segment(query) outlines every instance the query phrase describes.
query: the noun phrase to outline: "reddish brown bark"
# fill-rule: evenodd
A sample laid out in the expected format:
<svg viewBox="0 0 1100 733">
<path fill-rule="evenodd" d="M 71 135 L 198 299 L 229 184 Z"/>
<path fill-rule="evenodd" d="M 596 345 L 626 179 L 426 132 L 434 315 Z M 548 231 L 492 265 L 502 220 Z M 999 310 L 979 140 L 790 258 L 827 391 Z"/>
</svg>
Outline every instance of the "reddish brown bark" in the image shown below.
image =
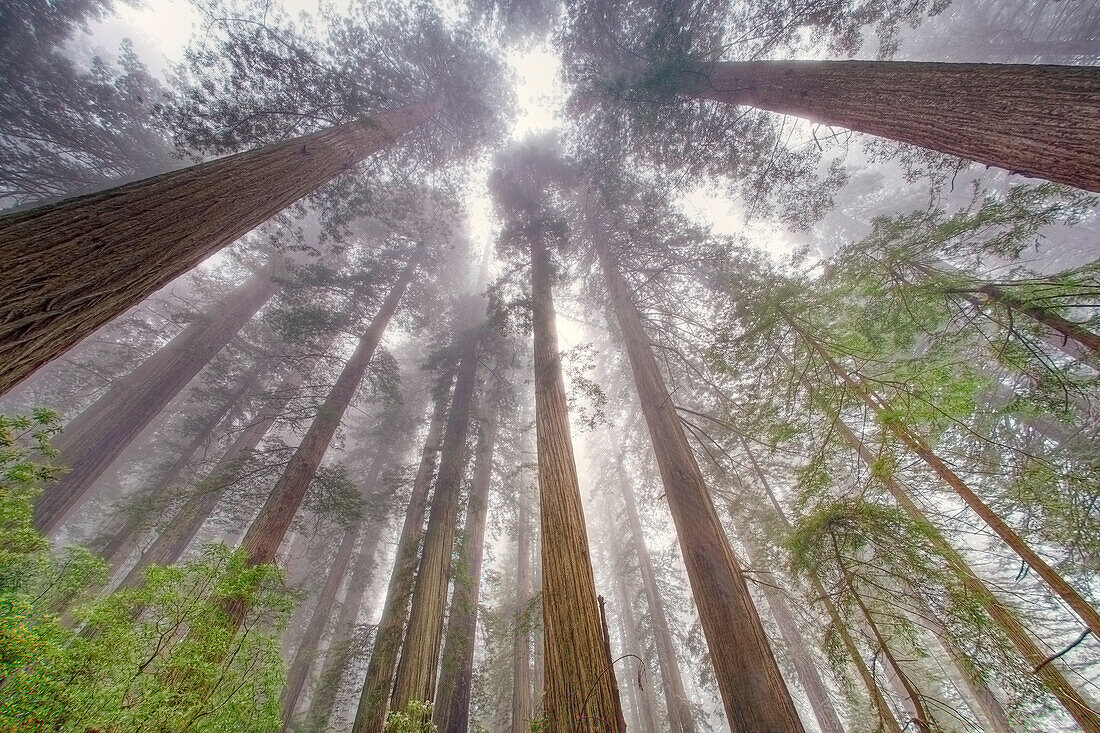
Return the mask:
<svg viewBox="0 0 1100 733">
<path fill-rule="evenodd" d="M 497 417 L 490 414 L 483 425 L 478 444 L 472 487 L 468 501 L 463 535 L 466 558 L 465 572 L 455 577 L 437 690 L 434 721 L 439 733 L 467 733 L 469 726 L 469 712 L 473 675 L 473 659 L 489 493 L 497 430 Z"/>
<path fill-rule="evenodd" d="M 758 61 L 706 64 L 685 74 L 685 93 L 690 96 L 770 110 L 916 145 L 1020 173 L 1100 192 L 1100 69 L 1082 66 L 864 61 Z"/>
<path fill-rule="evenodd" d="M 604 647 L 585 524 L 568 421 L 568 412 L 559 354 L 548 250 L 539 236 L 531 241 L 536 421 L 541 520 L 543 613 L 545 628 L 545 710 L 551 731 L 618 731 L 622 713 L 613 681 L 615 671 Z"/>
<path fill-rule="evenodd" d="M 354 733 L 380 733 L 384 723 L 386 704 L 390 694 L 401 640 L 407 618 L 417 562 L 417 554 L 421 540 L 429 493 L 443 434 L 447 397 L 452 376 L 447 375 L 442 386 L 446 388 L 437 397 L 430 420 L 424 447 L 398 542 L 386 597 L 376 634 L 353 727 Z"/>
<path fill-rule="evenodd" d="M 440 465 L 412 595 L 408 625 L 402 646 L 394 684 L 392 707 L 402 709 L 412 700 L 432 702 L 442 640 L 447 585 L 451 572 L 455 532 L 460 505 L 462 479 L 465 473 L 467 436 L 476 384 L 477 367 L 480 356 L 480 328 L 463 335 L 462 355 L 457 368 L 456 381 L 444 437 Z"/>
<path fill-rule="evenodd" d="M 436 111 L 434 103 L 418 103 L 378 113 L 366 119 L 95 193 L 0 217 L 0 394 L 95 330 L 261 223 L 427 120 Z"/>
<path fill-rule="evenodd" d="M 364 376 L 376 349 L 425 253 L 421 248 L 414 254 L 397 279 L 336 381 L 267 501 L 245 535 L 242 544 L 251 565 L 274 562 L 279 546 L 336 431 Z"/>
<path fill-rule="evenodd" d="M 273 399 L 249 425 L 242 430 L 211 471 L 205 481 L 213 484 L 214 488 L 195 495 L 189 499 L 179 508 L 154 541 L 141 555 L 120 584 L 122 588 L 136 587 L 140 582 L 145 568 L 152 564 L 166 565 L 178 561 L 197 535 L 203 524 L 232 483 L 238 459 L 256 448 L 282 412 L 302 381 L 301 374 L 294 374 L 283 382 L 273 393 Z"/>
<path fill-rule="evenodd" d="M 35 527 L 46 535 L 55 532 L 71 511 L 84 500 L 96 480 L 126 448 L 130 443 L 239 331 L 272 296 L 278 287 L 272 277 L 277 273 L 276 265 L 270 265 L 251 278 L 223 301 L 213 305 L 165 346 L 109 389 L 107 393 L 67 423 L 55 446 L 60 453 L 59 462 L 72 469 L 36 498 L 34 519 Z"/>
<path fill-rule="evenodd" d="M 684 561 L 732 731 L 736 733 L 755 733 L 762 730 L 803 731 L 802 726 L 773 655 L 739 565 L 721 525 L 704 480 L 658 366 L 628 286 L 617 269 L 604 242 L 597 241 L 597 252 L 623 339 L 680 544 Z"/>
<path fill-rule="evenodd" d="M 1067 603 L 1095 636 L 1100 637 L 1100 613 L 1092 606 L 1052 567 L 1044 560 L 956 474 L 933 451 L 925 440 L 887 411 L 885 403 L 869 390 L 862 380 L 851 374 L 838 363 L 789 316 L 784 315 L 785 319 L 814 353 L 821 357 L 833 374 L 858 395 L 871 411 L 882 419 L 883 423 L 907 448 L 918 456 L 1025 562 L 1034 569 L 1053 591 Z"/>
<path fill-rule="evenodd" d="M 623 494 L 632 541 L 638 562 L 650 616 L 650 623 L 655 637 L 666 705 L 672 733 L 694 733 L 695 727 L 668 623 L 663 600 L 660 595 L 653 566 L 643 534 L 633 487 L 626 474 L 621 453 L 619 452 L 617 468 L 620 487 Z"/>
</svg>

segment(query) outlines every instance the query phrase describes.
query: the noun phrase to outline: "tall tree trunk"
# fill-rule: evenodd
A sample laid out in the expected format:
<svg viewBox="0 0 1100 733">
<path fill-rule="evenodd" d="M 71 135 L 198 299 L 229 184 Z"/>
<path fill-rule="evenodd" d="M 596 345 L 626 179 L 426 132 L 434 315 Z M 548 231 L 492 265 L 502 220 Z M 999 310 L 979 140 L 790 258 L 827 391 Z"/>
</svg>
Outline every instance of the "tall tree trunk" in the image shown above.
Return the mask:
<svg viewBox="0 0 1100 733">
<path fill-rule="evenodd" d="M 631 538 L 638 561 L 660 665 L 665 700 L 672 733 L 694 733 L 695 727 L 672 638 L 663 601 L 660 595 L 651 558 L 643 534 L 633 486 L 626 474 L 623 458 L 616 440 L 617 470 L 620 486 L 624 499 Z"/>
<path fill-rule="evenodd" d="M 273 562 L 278 548 L 335 433 L 367 370 L 375 350 L 424 256 L 424 249 L 416 251 L 395 282 L 340 374 L 274 489 L 246 533 L 242 543 L 251 565 Z"/>
<path fill-rule="evenodd" d="M 873 615 L 855 586 L 853 578 L 839 550 L 835 537 L 831 536 L 833 549 L 836 561 L 841 572 L 843 582 L 860 613 L 864 624 L 871 632 L 879 651 L 886 660 L 888 667 L 887 672 L 898 687 L 898 691 L 908 712 L 911 716 L 911 721 L 921 733 L 933 733 L 934 722 L 924 706 L 923 697 L 898 662 L 882 633 Z"/>
<path fill-rule="evenodd" d="M 437 393 L 421 457 L 397 546 L 385 602 L 377 630 L 353 727 L 354 733 L 381 733 L 386 713 L 386 702 L 389 696 L 413 588 L 414 575 L 428 501 L 429 488 L 431 484 L 441 443 L 452 375 L 448 374 L 437 388 Z"/>
<path fill-rule="evenodd" d="M 549 253 L 543 240 L 536 235 L 531 243 L 536 425 L 540 497 L 543 613 L 545 628 L 545 710 L 551 731 L 606 733 L 618 729 L 622 714 L 613 679 L 615 671 L 604 646 L 584 517 L 568 421 L 568 411 L 560 360 L 552 291 Z"/>
<path fill-rule="evenodd" d="M 316 602 L 309 622 L 303 634 L 288 669 L 287 682 L 283 690 L 281 701 L 285 733 L 289 733 L 299 698 L 306 685 L 313 662 L 324 631 L 331 617 L 337 593 L 346 576 L 354 550 L 362 534 L 366 520 L 361 520 L 346 530 L 333 560 L 329 565 L 326 581 Z M 384 466 L 391 457 L 392 447 L 388 443 L 379 447 L 364 479 L 361 489 L 361 497 L 368 501 L 376 492 L 379 477 Z M 384 421 L 383 435 L 388 434 L 395 421 L 398 412 L 392 411 Z M 378 527 L 370 527 L 373 532 L 378 535 Z M 367 545 L 372 540 L 364 540 Z"/>
<path fill-rule="evenodd" d="M 529 605 L 531 592 L 530 573 L 531 545 L 530 530 L 530 493 L 527 486 L 519 485 L 519 509 L 517 515 L 517 572 L 514 605 L 514 617 L 517 625 L 513 645 L 512 678 L 513 682 L 510 727 L 510 733 L 529 733 L 532 716 L 531 703 L 531 633 L 524 614 Z"/>
<path fill-rule="evenodd" d="M 684 93 L 688 96 L 756 107 L 892 139 L 1020 173 L 1100 192 L 1100 69 L 1081 66 L 865 61 L 757 61 L 706 63 L 685 73 Z"/>
<path fill-rule="evenodd" d="M 811 654 L 808 645 L 784 593 L 777 585 L 766 579 L 758 585 L 762 592 L 786 646 L 797 675 L 809 701 L 821 733 L 844 733 L 844 728 Z M 747 558 L 753 566 L 764 569 L 751 542 L 745 541 L 744 545 Z"/>
<path fill-rule="evenodd" d="M 233 484 L 239 458 L 256 448 L 274 424 L 302 382 L 302 376 L 296 372 L 286 379 L 272 394 L 273 398 L 261 411 L 251 424 L 244 428 L 202 482 L 212 484 L 211 488 L 192 496 L 179 508 L 154 541 L 141 555 L 120 584 L 120 588 L 135 588 L 140 582 L 145 568 L 152 564 L 164 565 L 179 561 L 228 488 Z"/>
<path fill-rule="evenodd" d="M 902 729 L 877 681 L 865 662 L 859 649 L 837 607 L 817 576 L 810 574 L 809 580 L 815 599 L 823 604 L 836 632 L 840 638 L 862 681 L 874 706 L 882 728 L 887 733 L 903 733 Z M 784 529 L 788 534 L 793 528 L 787 516 L 774 493 L 766 476 L 756 460 L 746 440 L 742 438 L 741 443 L 770 504 Z"/>
<path fill-rule="evenodd" d="M 326 652 L 325 664 L 311 698 L 307 718 L 312 725 L 312 730 L 328 731 L 342 677 L 351 658 L 351 650 L 348 646 L 352 639 L 363 602 L 375 565 L 374 558 L 381 536 L 380 528 L 367 532 L 359 552 L 359 558 L 349 580 L 346 594 L 336 621 L 332 642 Z"/>
<path fill-rule="evenodd" d="M 447 587 L 452 565 L 454 539 L 466 462 L 466 444 L 480 356 L 481 326 L 463 335 L 462 353 L 457 370 L 456 381 L 444 437 L 439 470 L 424 539 L 424 546 L 417 568 L 408 624 L 397 669 L 392 702 L 394 709 L 404 708 L 411 700 L 432 701 L 442 639 Z"/>
<path fill-rule="evenodd" d="M 627 580 L 628 574 L 619 570 L 617 583 L 623 636 L 623 653 L 636 655 L 642 657 L 642 648 Z M 626 676 L 626 686 L 634 706 L 635 719 L 639 728 L 645 733 L 658 733 L 661 729 L 657 723 L 657 717 L 652 696 L 648 694 L 648 689 L 639 689 L 644 678 L 640 673 Z M 664 686 L 666 691 L 666 705 L 669 701 L 667 681 Z M 631 660 L 631 667 L 635 663 L 649 666 L 637 660 Z M 651 623 L 655 624 L 655 620 L 651 617 Z M 665 672 L 662 667 L 662 679 Z"/>
<path fill-rule="evenodd" d="M 212 305 L 200 317 L 68 423 L 55 445 L 59 452 L 59 462 L 72 469 L 35 499 L 34 526 L 45 534 L 53 533 L 77 505 L 84 500 L 96 480 L 126 448 L 130 443 L 239 331 L 272 296 L 277 287 L 273 277 L 278 271 L 273 263 L 253 276 L 223 301 Z"/>
<path fill-rule="evenodd" d="M 838 363 L 790 317 L 784 314 L 785 319 L 813 351 L 820 356 L 837 378 L 847 385 L 906 447 L 921 458 L 1011 549 L 1017 553 L 1080 618 L 1095 636 L 1100 637 L 1100 613 L 1092 606 L 1053 568 L 1044 560 L 956 474 L 937 456 L 923 439 L 885 409 L 886 405 L 859 379 L 850 374 Z"/>
<path fill-rule="evenodd" d="M 440 678 L 436 692 L 435 724 L 440 733 L 467 733 L 473 673 L 473 661 L 489 493 L 492 474 L 492 465 L 498 426 L 496 414 L 487 414 L 479 437 L 472 488 L 468 501 L 463 536 L 466 555 L 466 572 L 455 579 L 446 634 L 446 640 L 442 655 Z"/>
<path fill-rule="evenodd" d="M 661 374 L 626 281 L 621 276 L 602 237 L 597 239 L 597 252 L 622 335 L 682 552 L 732 733 L 755 733 L 762 730 L 795 731 L 804 730 L 771 650 L 736 558 L 720 523 L 702 475 Z"/>
<path fill-rule="evenodd" d="M 934 548 L 945 560 L 967 590 L 974 596 L 1032 669 L 1039 668 L 1035 674 L 1085 733 L 1100 733 L 1100 717 L 1052 662 L 1044 664 L 1046 656 L 1012 610 L 998 599 L 991 590 L 973 571 L 963 557 L 930 522 L 899 482 L 887 474 L 878 478 L 910 518 L 933 530 L 928 533 Z M 845 440 L 858 454 L 866 466 L 875 466 L 875 457 L 852 430 L 841 419 L 835 419 L 834 425 Z M 812 387 L 804 380 L 804 385 L 810 395 L 815 395 Z"/>
<path fill-rule="evenodd" d="M 436 111 L 436 103 L 417 103 L 378 113 L 361 122 L 349 123 L 304 136 L 87 195 L 0 217 L 0 394 L 98 328 L 283 209 L 426 121 Z"/>
</svg>

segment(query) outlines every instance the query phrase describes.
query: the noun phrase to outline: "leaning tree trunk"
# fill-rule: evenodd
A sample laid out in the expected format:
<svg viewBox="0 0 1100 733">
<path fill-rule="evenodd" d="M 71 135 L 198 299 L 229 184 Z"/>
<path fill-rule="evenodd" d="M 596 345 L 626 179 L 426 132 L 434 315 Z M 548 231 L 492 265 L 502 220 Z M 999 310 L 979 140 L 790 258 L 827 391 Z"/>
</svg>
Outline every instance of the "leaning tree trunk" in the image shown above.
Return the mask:
<svg viewBox="0 0 1100 733">
<path fill-rule="evenodd" d="M 349 123 L 308 135 L 80 197 L 0 217 L 0 394 L 101 326 L 280 211 L 426 121 L 437 110 L 434 103 L 416 103 L 376 114 L 361 122 Z"/>
<path fill-rule="evenodd" d="M 908 143 L 1024 174 L 1100 192 L 1100 69 L 1081 66 L 864 61 L 757 61 L 703 64 L 684 73 L 683 94 L 693 97 L 756 107 Z"/>
<path fill-rule="evenodd" d="M 46 535 L 55 532 L 67 516 L 87 495 L 95 481 L 164 408 L 241 329 L 276 291 L 276 265 L 270 265 L 251 278 L 223 301 L 212 305 L 196 320 L 128 375 L 114 384 L 103 396 L 67 423 L 62 434 L 55 442 L 61 464 L 72 468 L 56 483 L 51 485 L 35 499 L 34 526 Z"/>
<path fill-rule="evenodd" d="M 473 661 L 489 493 L 492 474 L 492 464 L 497 434 L 497 416 L 490 414 L 483 425 L 478 444 L 472 487 L 468 501 L 463 536 L 466 559 L 465 572 L 454 580 L 445 644 L 441 659 L 441 669 L 434 712 L 434 723 L 440 733 L 467 733 L 469 726 L 469 712 L 473 675 Z"/>
<path fill-rule="evenodd" d="M 928 536 L 934 548 L 946 561 L 968 592 L 974 596 L 1032 669 L 1036 675 L 1085 733 L 1100 733 L 1100 717 L 1052 662 L 1047 662 L 1046 656 L 1012 610 L 1000 601 L 986 584 L 976 575 L 962 556 L 930 522 L 899 482 L 887 474 L 879 479 L 897 503 L 912 520 L 930 529 Z M 846 442 L 856 451 L 866 466 L 877 465 L 875 457 L 853 431 L 842 421 L 838 419 L 833 423 Z M 814 390 L 804 381 L 804 385 L 812 397 Z"/>
<path fill-rule="evenodd" d="M 567 404 L 557 338 L 549 256 L 545 242 L 537 235 L 531 243 L 536 423 L 541 522 L 543 612 L 545 627 L 545 711 L 551 731 L 604 733 L 624 728 L 611 660 L 604 645 L 583 510 L 569 428 Z"/>
<path fill-rule="evenodd" d="M 204 489 L 187 500 L 174 514 L 151 545 L 141 555 L 120 584 L 120 588 L 132 588 L 140 584 L 145 568 L 152 564 L 168 565 L 179 560 L 198 534 L 203 524 L 213 511 L 224 494 L 233 483 L 240 458 L 256 448 L 274 424 L 301 384 L 302 374 L 295 373 L 289 377 L 272 393 L 273 398 L 252 423 L 244 428 L 200 484 Z"/>
<path fill-rule="evenodd" d="M 326 581 L 314 606 L 310 620 L 301 636 L 299 643 L 288 669 L 287 680 L 281 699 L 284 732 L 289 733 L 299 698 L 306 685 L 320 641 L 331 616 L 337 593 L 344 580 L 351 562 L 353 551 L 363 532 L 366 520 L 360 520 L 346 530 L 333 560 L 328 567 Z M 380 474 L 385 464 L 389 460 L 392 447 L 389 443 L 379 447 L 362 483 L 361 496 L 367 501 L 375 495 Z M 394 411 L 388 415 L 383 424 L 383 435 L 389 435 L 398 413 Z M 378 527 L 372 527 L 374 534 L 378 535 Z M 369 545 L 372 541 L 364 538 L 364 543 Z"/>
<path fill-rule="evenodd" d="M 532 716 L 531 705 L 531 634 L 526 622 L 524 613 L 528 607 L 531 593 L 530 572 L 531 543 L 530 532 L 530 493 L 527 486 L 519 485 L 519 507 L 517 515 L 517 568 L 514 604 L 514 618 L 516 626 L 513 644 L 512 675 L 513 683 L 511 705 L 510 733 L 529 733 Z"/>
<path fill-rule="evenodd" d="M 598 243 L 597 252 L 623 338 L 689 578 L 732 732 L 755 733 L 762 730 L 797 731 L 804 730 L 775 660 L 741 570 L 716 513 L 707 488 L 654 355 L 626 281 L 618 271 L 605 242 Z"/>
<path fill-rule="evenodd" d="M 376 630 L 373 646 L 353 726 L 354 733 L 381 733 L 385 719 L 386 705 L 391 689 L 401 640 L 408 614 L 424 520 L 427 509 L 428 495 L 441 445 L 448 395 L 453 377 L 449 373 L 440 381 L 420 461 L 398 541 L 382 615 Z"/>
<path fill-rule="evenodd" d="M 445 433 L 439 469 L 413 591 L 408 625 L 402 646 L 391 703 L 395 709 L 403 709 L 412 700 L 432 702 L 442 638 L 447 586 L 451 570 L 455 532 L 460 506 L 461 491 L 466 462 L 466 443 L 476 382 L 477 367 L 480 356 L 481 326 L 463 335 L 462 355 L 457 368 L 456 381 Z"/>
<path fill-rule="evenodd" d="M 840 638 L 863 683 L 874 706 L 879 719 L 881 729 L 889 733 L 903 733 L 902 728 L 872 672 L 863 659 L 860 651 L 837 607 L 817 576 L 811 573 L 808 578 L 814 595 L 813 599 L 823 604 L 836 632 Z M 770 504 L 785 532 L 790 533 L 793 529 L 790 521 L 771 488 L 766 476 L 757 462 L 746 440 L 742 438 L 741 443 Z"/>
<path fill-rule="evenodd" d="M 657 585 L 655 572 L 643 534 L 635 496 L 632 484 L 626 474 L 622 454 L 617 454 L 617 471 L 621 490 L 623 494 L 632 542 L 637 556 L 652 627 L 656 643 L 667 710 L 672 733 L 694 733 L 695 727 L 690 705 L 683 681 L 663 602 Z M 615 445 L 616 451 L 621 450 Z"/>
<path fill-rule="evenodd" d="M 906 447 L 922 459 L 1012 550 L 1016 552 L 1079 617 L 1094 635 L 1100 638 L 1100 613 L 1091 605 L 1052 567 L 1044 560 L 945 463 L 918 434 L 889 413 L 884 402 L 868 389 L 862 379 L 857 379 L 838 363 L 788 315 L 784 314 L 785 319 L 812 351 L 822 359 L 837 378 L 847 385 Z"/>
<path fill-rule="evenodd" d="M 131 497 L 127 499 L 128 508 L 112 519 L 92 545 L 97 554 L 101 555 L 112 566 L 116 566 L 124 549 L 130 547 L 150 518 L 146 512 L 136 510 L 136 504 L 157 498 L 158 494 L 169 494 L 187 467 L 191 465 L 200 449 L 209 444 L 217 427 L 234 411 L 245 397 L 256 390 L 259 380 L 259 368 L 257 365 L 242 381 L 239 387 L 211 412 L 195 430 L 192 438 L 164 473 L 150 480 Z"/>
</svg>

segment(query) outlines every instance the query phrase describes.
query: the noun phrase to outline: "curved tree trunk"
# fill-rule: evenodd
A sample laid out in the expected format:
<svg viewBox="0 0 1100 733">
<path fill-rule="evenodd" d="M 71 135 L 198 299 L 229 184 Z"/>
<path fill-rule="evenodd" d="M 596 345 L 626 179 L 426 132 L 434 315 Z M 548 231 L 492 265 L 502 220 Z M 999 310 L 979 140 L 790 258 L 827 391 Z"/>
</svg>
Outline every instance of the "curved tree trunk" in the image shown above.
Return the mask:
<svg viewBox="0 0 1100 733">
<path fill-rule="evenodd" d="M 273 393 L 274 398 L 251 424 L 244 428 L 202 482 L 213 484 L 213 488 L 193 496 L 179 508 L 154 541 L 141 555 L 120 584 L 120 588 L 135 588 L 140 582 L 145 568 L 152 564 L 166 565 L 178 561 L 192 542 L 228 488 L 232 485 L 239 458 L 255 449 L 276 421 L 300 385 L 303 377 L 296 373 L 284 381 Z"/>
<path fill-rule="evenodd" d="M 617 456 L 617 471 L 621 490 L 625 501 L 626 513 L 631 532 L 631 538 L 638 561 L 657 649 L 666 704 L 672 733 L 694 733 L 695 729 L 689 700 L 686 693 L 668 623 L 663 600 L 660 595 L 652 563 L 642 530 L 635 496 L 632 485 L 626 474 L 620 450 L 616 444 Z"/>
<path fill-rule="evenodd" d="M 531 242 L 536 420 L 541 519 L 543 612 L 545 627 L 545 710 L 551 731 L 606 733 L 625 729 L 614 681 L 615 671 L 605 647 L 597 603 L 586 528 L 568 422 L 568 411 L 560 360 L 552 292 L 549 254 L 540 236 Z"/>
<path fill-rule="evenodd" d="M 392 699 L 393 709 L 402 709 L 412 700 L 432 702 L 442 639 L 447 587 L 451 571 L 455 531 L 460 507 L 461 490 L 466 464 L 466 445 L 480 352 L 480 328 L 463 335 L 462 355 L 457 370 L 456 381 L 443 442 L 439 471 L 424 538 L 424 547 L 418 564 L 407 628 L 397 669 Z"/>
<path fill-rule="evenodd" d="M 48 488 L 35 499 L 34 522 L 37 529 L 47 535 L 55 532 L 71 511 L 84 500 L 96 480 L 127 447 L 130 443 L 245 325 L 276 291 L 276 265 L 270 265 L 252 277 L 224 300 L 208 307 L 203 314 L 152 356 L 115 384 L 99 399 L 67 423 L 63 432 L 55 442 L 61 464 L 72 469 Z"/>
<path fill-rule="evenodd" d="M 918 456 L 1025 562 L 1034 569 L 1053 591 L 1067 603 L 1094 635 L 1100 638 L 1100 612 L 1086 601 L 1059 573 L 1044 560 L 956 474 L 936 455 L 924 440 L 906 425 L 884 411 L 885 405 L 866 386 L 862 380 L 852 376 L 792 319 L 784 314 L 785 319 L 813 351 L 822 358 L 833 374 L 858 395 L 873 413 L 883 419 L 883 424 L 910 450 Z"/>
<path fill-rule="evenodd" d="M 381 733 L 386 711 L 386 702 L 390 694 L 397 658 L 413 589 L 414 575 L 428 501 L 428 495 L 441 445 L 449 389 L 453 377 L 448 373 L 439 386 L 421 457 L 397 546 L 385 602 L 377 630 L 353 726 L 354 733 Z"/>
<path fill-rule="evenodd" d="M 378 113 L 361 122 L 349 123 L 304 136 L 80 197 L 0 217 L 0 394 L 98 328 L 280 211 L 426 121 L 436 111 L 435 103 L 417 103 Z"/>
<path fill-rule="evenodd" d="M 1030 176 L 1043 178 L 1093 191 L 1100 191 L 1100 68 L 1078 66 L 871 61 L 754 61 L 705 64 L 685 73 L 684 95 L 740 105 L 748 105 L 912 144 Z"/>
<path fill-rule="evenodd" d="M 604 242 L 598 240 L 597 252 L 623 338 L 689 578 L 731 729 L 735 733 L 755 733 L 762 730 L 797 731 L 804 730 L 775 660 L 738 563 L 716 513 L 702 475 L 661 374 L 627 284 L 618 271 Z"/>
<path fill-rule="evenodd" d="M 497 431 L 498 416 L 490 414 L 486 416 L 479 439 L 472 487 L 468 501 L 463 536 L 466 555 L 465 577 L 455 577 L 446 634 L 446 640 L 441 659 L 441 673 L 436 693 L 435 724 L 440 733 L 467 733 L 469 726 L 469 712 L 473 675 L 473 661 L 488 503 Z"/>
</svg>

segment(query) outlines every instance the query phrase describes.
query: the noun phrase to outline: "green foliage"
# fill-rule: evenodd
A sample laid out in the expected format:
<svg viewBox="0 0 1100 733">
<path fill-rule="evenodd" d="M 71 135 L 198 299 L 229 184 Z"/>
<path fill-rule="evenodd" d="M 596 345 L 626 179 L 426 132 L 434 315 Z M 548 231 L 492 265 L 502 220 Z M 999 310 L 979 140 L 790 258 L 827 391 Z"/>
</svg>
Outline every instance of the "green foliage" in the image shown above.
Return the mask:
<svg viewBox="0 0 1100 733">
<path fill-rule="evenodd" d="M 136 730 L 177 731 L 271 731 L 279 726 L 279 697 L 285 677 L 277 635 L 290 611 L 292 602 L 278 570 L 271 565 L 248 566 L 244 553 L 219 546 L 208 547 L 199 558 L 182 565 L 148 568 L 142 587 L 112 592 L 89 602 L 82 593 L 106 581 L 106 563 L 80 547 L 53 554 L 48 541 L 31 527 L 32 502 L 45 483 L 57 476 L 48 439 L 57 432 L 57 416 L 37 410 L 30 417 L 0 417 L 0 505 L 3 515 L 0 545 L 3 556 L 0 574 L 0 730 L 123 733 Z M 230 633 L 225 609 L 233 602 L 250 608 L 240 632 Z"/>
<path fill-rule="evenodd" d="M 384 729 L 385 733 L 434 733 L 437 729 L 432 722 L 432 704 L 423 701 L 412 700 L 402 710 L 392 710 L 388 713 Z"/>
</svg>

